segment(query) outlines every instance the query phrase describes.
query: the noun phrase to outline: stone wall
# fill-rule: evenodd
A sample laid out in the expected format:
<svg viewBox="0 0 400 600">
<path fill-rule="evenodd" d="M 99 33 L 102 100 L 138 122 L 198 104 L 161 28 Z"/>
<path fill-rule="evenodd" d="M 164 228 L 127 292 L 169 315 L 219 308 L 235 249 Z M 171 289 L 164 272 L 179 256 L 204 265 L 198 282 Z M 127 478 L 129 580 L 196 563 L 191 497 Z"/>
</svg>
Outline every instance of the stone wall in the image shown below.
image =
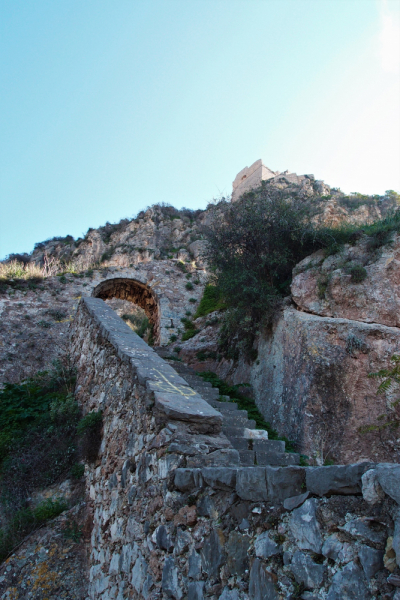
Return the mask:
<svg viewBox="0 0 400 600">
<path fill-rule="evenodd" d="M 291 598 L 339 600 L 392 599 L 399 581 L 400 525 L 397 519 L 400 466 L 365 463 L 354 465 L 313 468 L 295 467 L 240 467 L 235 451 L 221 432 L 221 415 L 196 394 L 178 374 L 139 338 L 99 299 L 88 298 L 81 301 L 71 332 L 71 352 L 78 368 L 77 397 L 84 411 L 103 410 L 103 435 L 97 462 L 86 467 L 87 495 L 93 522 L 90 553 L 90 599 L 142 598 L 146 599 L 287 600 Z"/>
</svg>

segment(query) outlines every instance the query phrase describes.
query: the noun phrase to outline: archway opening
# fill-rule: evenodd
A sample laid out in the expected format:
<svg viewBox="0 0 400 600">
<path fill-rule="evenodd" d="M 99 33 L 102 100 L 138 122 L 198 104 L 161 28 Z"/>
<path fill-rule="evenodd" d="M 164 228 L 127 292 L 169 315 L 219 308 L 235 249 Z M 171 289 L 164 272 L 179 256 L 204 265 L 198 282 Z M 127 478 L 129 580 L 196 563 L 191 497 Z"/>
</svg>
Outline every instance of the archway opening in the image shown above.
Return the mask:
<svg viewBox="0 0 400 600">
<path fill-rule="evenodd" d="M 135 305 L 143 309 L 152 327 L 154 342 L 155 345 L 159 345 L 160 335 L 160 322 L 159 307 L 156 295 L 149 286 L 133 279 L 117 278 L 113 278 L 102 282 L 94 288 L 92 296 L 105 300 L 115 298 L 130 302 Z"/>
</svg>

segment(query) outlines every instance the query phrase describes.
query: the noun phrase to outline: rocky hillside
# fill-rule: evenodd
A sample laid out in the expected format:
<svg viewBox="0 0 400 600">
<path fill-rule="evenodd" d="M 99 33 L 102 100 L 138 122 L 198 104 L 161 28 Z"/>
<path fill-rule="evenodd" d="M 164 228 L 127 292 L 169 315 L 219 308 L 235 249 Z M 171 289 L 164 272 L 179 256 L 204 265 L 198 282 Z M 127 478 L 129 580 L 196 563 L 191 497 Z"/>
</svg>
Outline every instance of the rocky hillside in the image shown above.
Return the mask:
<svg viewBox="0 0 400 600">
<path fill-rule="evenodd" d="M 84 269 L 100 264 L 111 266 L 130 267 L 142 262 L 172 258 L 184 259 L 193 258 L 198 259 L 201 252 L 201 241 L 204 237 L 204 231 L 212 217 L 209 207 L 205 210 L 176 209 L 170 205 L 156 204 L 131 219 L 124 219 L 114 225 L 109 223 L 97 229 L 90 228 L 84 237 L 76 240 L 71 236 L 59 237 L 36 244 L 33 253 L 25 258 L 39 264 L 43 263 L 45 254 L 66 263 L 73 260 Z M 335 226 L 345 222 L 352 224 L 370 223 L 384 217 L 396 204 L 396 194 L 389 192 L 384 196 L 367 196 L 359 194 L 345 195 L 340 190 L 330 187 L 321 181 L 315 180 L 310 176 L 306 176 L 297 183 L 288 176 L 281 175 L 263 183 L 267 187 L 273 187 L 285 190 L 288 197 L 299 197 L 313 208 L 315 221 L 331 226 Z M 229 203 L 229 198 L 221 201 Z"/>
</svg>

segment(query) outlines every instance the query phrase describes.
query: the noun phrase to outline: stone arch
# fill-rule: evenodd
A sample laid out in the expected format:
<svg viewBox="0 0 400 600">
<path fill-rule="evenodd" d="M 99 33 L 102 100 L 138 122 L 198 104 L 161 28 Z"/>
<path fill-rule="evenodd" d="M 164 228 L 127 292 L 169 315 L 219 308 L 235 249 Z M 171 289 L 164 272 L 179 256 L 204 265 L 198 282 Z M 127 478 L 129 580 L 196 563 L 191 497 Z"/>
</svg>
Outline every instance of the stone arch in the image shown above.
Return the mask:
<svg viewBox="0 0 400 600">
<path fill-rule="evenodd" d="M 129 301 L 143 308 L 150 322 L 153 326 L 155 344 L 159 346 L 160 340 L 160 315 L 159 302 L 157 296 L 149 286 L 141 282 L 134 279 L 124 278 L 112 278 L 102 282 L 93 289 L 92 296 L 103 299 L 117 298 Z"/>
</svg>

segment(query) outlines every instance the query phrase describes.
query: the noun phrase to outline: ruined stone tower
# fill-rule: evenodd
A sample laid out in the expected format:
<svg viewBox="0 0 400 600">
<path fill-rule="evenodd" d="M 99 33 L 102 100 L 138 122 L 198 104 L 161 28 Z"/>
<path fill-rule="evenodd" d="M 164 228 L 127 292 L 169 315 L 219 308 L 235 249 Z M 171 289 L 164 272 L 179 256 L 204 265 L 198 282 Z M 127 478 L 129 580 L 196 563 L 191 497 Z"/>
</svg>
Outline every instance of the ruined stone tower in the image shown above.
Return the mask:
<svg viewBox="0 0 400 600">
<path fill-rule="evenodd" d="M 271 170 L 263 164 L 262 159 L 259 159 L 253 163 L 250 167 L 246 167 L 239 172 L 233 182 L 232 202 L 236 201 L 242 194 L 251 189 L 258 187 L 263 180 L 267 180 L 272 178 L 279 173 L 277 173 Z"/>
</svg>

